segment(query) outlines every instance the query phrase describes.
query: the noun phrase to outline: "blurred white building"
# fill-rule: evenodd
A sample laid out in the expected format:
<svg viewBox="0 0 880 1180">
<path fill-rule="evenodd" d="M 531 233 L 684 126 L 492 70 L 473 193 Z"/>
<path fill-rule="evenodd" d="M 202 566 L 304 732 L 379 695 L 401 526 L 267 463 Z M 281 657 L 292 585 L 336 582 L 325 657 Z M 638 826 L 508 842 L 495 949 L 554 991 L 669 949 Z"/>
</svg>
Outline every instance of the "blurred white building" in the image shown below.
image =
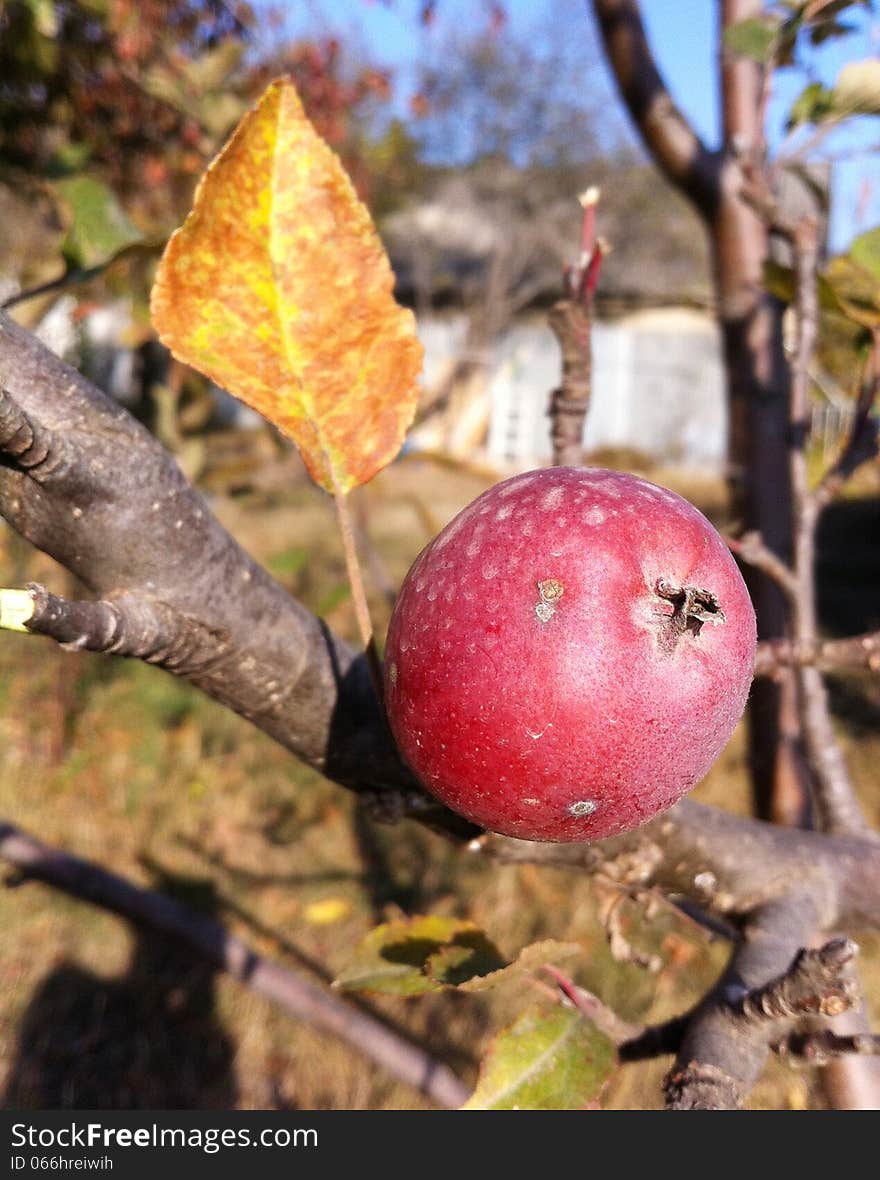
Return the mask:
<svg viewBox="0 0 880 1180">
<path fill-rule="evenodd" d="M 717 327 L 708 314 L 689 309 L 667 308 L 635 312 L 612 321 L 599 321 L 594 325 L 592 398 L 583 436 L 586 452 L 619 447 L 636 451 L 655 461 L 721 470 L 726 450 L 727 422 L 720 339 Z M 414 445 L 461 455 L 482 453 L 491 465 L 502 470 L 524 468 L 545 462 L 551 456 L 550 425 L 547 413 L 550 393 L 560 382 L 560 350 L 543 314 L 531 314 L 514 320 L 481 362 L 482 380 L 443 418 L 429 422 L 413 436 Z M 466 316 L 429 313 L 420 320 L 419 331 L 426 350 L 425 385 L 430 390 L 462 353 L 467 325 Z"/>
</svg>

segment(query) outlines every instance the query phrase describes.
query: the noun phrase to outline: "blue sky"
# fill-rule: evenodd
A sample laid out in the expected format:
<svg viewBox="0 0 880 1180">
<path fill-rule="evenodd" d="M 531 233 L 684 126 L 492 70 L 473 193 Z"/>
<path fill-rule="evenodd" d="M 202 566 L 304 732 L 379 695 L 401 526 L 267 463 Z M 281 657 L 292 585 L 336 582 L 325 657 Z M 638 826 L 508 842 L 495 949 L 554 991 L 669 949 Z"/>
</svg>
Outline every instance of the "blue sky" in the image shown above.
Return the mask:
<svg viewBox="0 0 880 1180">
<path fill-rule="evenodd" d="M 490 0 L 439 0 L 436 18 L 428 29 L 417 20 L 422 0 L 292 0 L 284 4 L 275 2 L 274 7 L 285 11 L 287 33 L 298 35 L 333 32 L 350 45 L 360 46 L 366 58 L 393 69 L 402 105 L 414 86 L 420 60 L 437 52 L 451 30 L 486 27 Z M 675 99 L 710 146 L 718 143 L 719 121 L 714 55 L 717 0 L 642 0 L 643 15 L 654 53 Z M 835 166 L 831 238 L 833 248 L 843 248 L 854 234 L 880 223 L 880 153 L 865 154 L 865 145 L 880 144 L 880 118 L 860 119 L 860 130 L 828 143 L 837 150 L 859 150 L 860 154 Z M 591 35 L 587 0 L 503 0 L 512 33 L 531 36 L 545 24 L 566 20 L 573 38 Z M 844 61 L 878 55 L 880 32 L 867 15 L 859 19 L 859 36 L 826 46 L 818 63 L 818 78 L 830 85 Z M 785 110 L 804 85 L 804 77 L 791 71 L 778 72 L 770 117 L 771 143 L 779 140 Z M 258 7 L 270 6 L 273 0 L 259 0 Z"/>
</svg>

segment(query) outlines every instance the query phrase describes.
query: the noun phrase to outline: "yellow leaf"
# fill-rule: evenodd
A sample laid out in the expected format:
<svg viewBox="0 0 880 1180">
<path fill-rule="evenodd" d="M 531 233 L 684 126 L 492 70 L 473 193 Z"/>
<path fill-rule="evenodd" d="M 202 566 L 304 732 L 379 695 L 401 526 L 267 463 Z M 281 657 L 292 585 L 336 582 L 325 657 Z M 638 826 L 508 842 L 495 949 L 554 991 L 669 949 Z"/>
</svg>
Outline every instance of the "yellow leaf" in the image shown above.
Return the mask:
<svg viewBox="0 0 880 1180">
<path fill-rule="evenodd" d="M 346 918 L 351 911 L 351 904 L 347 899 L 339 897 L 329 897 L 309 903 L 304 910 L 303 916 L 309 924 L 322 926 L 334 924 Z"/>
<path fill-rule="evenodd" d="M 274 82 L 243 120 L 199 184 L 191 214 L 170 240 L 157 272 L 150 305 L 156 330 L 175 356 L 202 372 L 278 426 L 299 447 L 312 478 L 328 491 L 346 491 L 369 480 L 396 456 L 415 411 L 422 354 L 412 313 L 393 301 L 393 273 L 367 209 L 361 204 L 338 158 L 309 124 L 293 84 L 284 79 Z"/>
</svg>

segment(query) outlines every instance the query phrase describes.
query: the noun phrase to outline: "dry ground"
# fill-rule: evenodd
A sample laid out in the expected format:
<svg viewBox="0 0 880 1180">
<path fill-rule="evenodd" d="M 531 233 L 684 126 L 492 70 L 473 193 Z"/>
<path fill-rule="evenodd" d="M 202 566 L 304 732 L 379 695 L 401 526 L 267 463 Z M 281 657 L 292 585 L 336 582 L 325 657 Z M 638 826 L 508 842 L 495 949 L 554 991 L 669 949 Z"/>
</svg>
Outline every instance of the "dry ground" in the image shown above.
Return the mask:
<svg viewBox="0 0 880 1180">
<path fill-rule="evenodd" d="M 597 918 L 593 886 L 556 871 L 486 865 L 412 824 L 378 828 L 358 812 L 349 795 L 300 765 L 261 734 L 163 673 L 134 663 L 63 653 L 41 639 L 4 634 L 0 643 L 0 814 L 46 839 L 147 885 L 157 885 L 220 917 L 256 947 L 313 976 L 330 976 L 346 965 L 354 945 L 376 922 L 393 915 L 429 912 L 473 917 L 508 955 L 537 938 L 577 939 L 584 951 L 571 973 L 629 1019 L 658 1020 L 686 1006 L 705 989 L 724 961 L 725 949 L 664 904 L 647 924 L 639 907 L 626 903 L 626 921 L 634 945 L 661 957 L 659 973 L 612 960 Z M 213 975 L 160 940 L 139 935 L 120 920 L 33 883 L 0 891 L 0 1094 L 8 1107 L 421 1108 L 426 1102 L 345 1047 L 318 1035 L 228 980 Z M 342 562 L 329 501 L 302 481 L 241 477 L 237 496 L 211 494 L 215 511 L 250 550 L 336 628 L 351 631 Z M 492 480 L 486 472 L 461 472 L 413 458 L 396 464 L 361 494 L 362 521 L 372 540 L 377 631 L 384 633 L 389 607 L 380 585 L 395 585 L 432 532 Z M 375 1005 L 472 1080 L 481 1046 L 523 1007 L 542 1000 L 534 985 L 522 980 L 488 996 L 448 994 Z M 880 564 L 877 498 L 855 501 L 825 529 L 823 601 L 827 619 L 840 630 L 870 622 Z M 855 678 L 835 685 L 841 728 L 870 811 L 880 820 L 880 798 L 873 769 L 880 758 L 880 702 L 875 686 Z M 748 808 L 742 736 L 739 732 L 697 794 L 731 810 Z M 0 537 L 0 585 L 44 578 L 54 590 L 70 590 L 66 575 L 7 532 Z M 772 1066 L 751 1099 L 758 1107 L 808 1107 L 821 1102 L 812 1075 Z M 658 1106 L 666 1060 L 622 1070 L 605 1099 L 610 1107 Z M 714 516 L 724 511 L 721 483 L 654 471 L 653 477 L 685 492 Z M 875 1020 L 880 1021 L 880 944 L 871 938 L 862 943 Z"/>
</svg>

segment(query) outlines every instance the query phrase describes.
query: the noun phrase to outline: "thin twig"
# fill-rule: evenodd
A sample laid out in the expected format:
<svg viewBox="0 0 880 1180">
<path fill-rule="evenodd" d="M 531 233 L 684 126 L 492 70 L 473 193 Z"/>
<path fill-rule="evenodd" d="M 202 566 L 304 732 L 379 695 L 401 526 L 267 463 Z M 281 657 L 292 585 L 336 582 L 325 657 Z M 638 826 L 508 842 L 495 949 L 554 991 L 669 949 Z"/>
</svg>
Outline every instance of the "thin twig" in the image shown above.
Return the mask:
<svg viewBox="0 0 880 1180">
<path fill-rule="evenodd" d="M 81 271 L 72 271 L 66 270 L 54 279 L 48 280 L 38 285 L 15 292 L 0 303 L 0 310 L 9 310 L 32 299 L 63 290 L 68 286 L 88 281 L 101 273 L 103 267 L 96 267 L 89 270 Z"/>
<path fill-rule="evenodd" d="M 781 1056 L 790 1059 L 799 1059 L 804 1063 L 816 1066 L 826 1065 L 835 1059 L 846 1056 L 880 1055 L 880 1034 L 862 1033 L 844 1035 L 838 1034 L 829 1029 L 822 1029 L 811 1032 L 793 1032 L 774 1047 Z"/>
<path fill-rule="evenodd" d="M 548 965 L 543 968 L 555 981 L 565 1000 L 590 1020 L 616 1044 L 621 1062 L 631 1062 L 650 1059 L 676 1052 L 689 1015 L 675 1017 L 659 1025 L 645 1026 L 625 1021 L 591 992 L 577 985 L 556 967 Z"/>
<path fill-rule="evenodd" d="M 554 965 L 546 964 L 543 969 L 554 981 L 562 995 L 571 1005 L 581 1012 L 617 1044 L 634 1039 L 644 1033 L 644 1026 L 638 1025 L 625 1021 L 591 992 L 577 985 L 564 973 Z"/>
<path fill-rule="evenodd" d="M 795 278 L 795 305 L 797 313 L 797 342 L 792 365 L 789 468 L 794 500 L 794 569 L 798 589 L 792 600 L 793 636 L 798 643 L 811 646 L 818 638 L 815 567 L 816 529 L 822 502 L 810 492 L 806 449 L 809 403 L 809 374 L 819 327 L 819 307 L 816 275 L 819 244 L 817 222 L 806 216 L 795 226 L 792 235 Z M 804 738 L 814 782 L 814 800 L 818 822 L 823 830 L 838 833 L 864 834 L 869 831 L 832 724 L 827 691 L 820 671 L 815 666 L 801 665 L 795 669 Z"/>
<path fill-rule="evenodd" d="M 548 316 L 549 325 L 558 339 L 562 355 L 562 379 L 560 387 L 552 391 L 549 411 L 554 464 L 576 466 L 582 462 L 584 425 L 590 403 L 592 383 L 592 332 L 594 297 L 603 258 L 608 249 L 596 235 L 596 208 L 599 198 L 599 189 L 590 187 L 580 198 L 583 212 L 579 256 L 575 264 L 564 270 L 565 297 L 552 307 Z"/>
<path fill-rule="evenodd" d="M 772 676 L 787 667 L 811 666 L 823 671 L 831 671 L 847 669 L 863 669 L 871 671 L 880 671 L 880 630 L 843 639 L 814 639 L 805 641 L 785 639 L 763 641 L 758 644 L 755 668 L 755 675 Z"/>
<path fill-rule="evenodd" d="M 724 535 L 725 542 L 733 554 L 756 569 L 760 570 L 769 576 L 786 594 L 790 599 L 797 593 L 797 581 L 792 568 L 767 546 L 758 532 L 750 531 L 737 538 Z"/>
</svg>

